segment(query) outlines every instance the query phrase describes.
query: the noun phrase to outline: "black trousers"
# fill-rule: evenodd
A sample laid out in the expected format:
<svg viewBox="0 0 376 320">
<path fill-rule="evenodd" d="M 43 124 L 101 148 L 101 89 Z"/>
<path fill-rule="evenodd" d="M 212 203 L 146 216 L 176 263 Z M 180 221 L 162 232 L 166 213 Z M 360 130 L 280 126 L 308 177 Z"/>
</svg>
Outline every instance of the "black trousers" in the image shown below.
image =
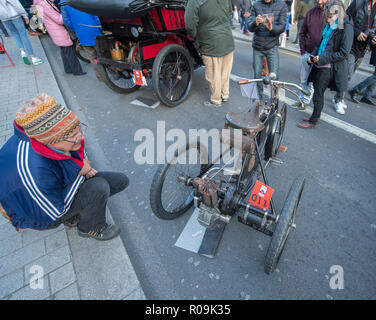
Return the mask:
<svg viewBox="0 0 376 320">
<path fill-rule="evenodd" d="M 49 228 L 54 228 L 69 219 L 77 215 L 78 215 L 78 224 L 77 226 L 80 231 L 85 232 L 98 229 L 104 226 L 106 222 L 105 218 L 107 201 L 109 197 L 124 190 L 129 184 L 129 179 L 125 174 L 118 172 L 98 172 L 95 176 L 82 183 L 76 195 L 68 212 L 57 221 L 52 224 Z"/>
<path fill-rule="evenodd" d="M 73 46 L 64 47 L 60 47 L 61 51 L 61 56 L 63 63 L 64 69 L 66 73 L 72 73 L 75 75 L 79 75 L 83 73 L 83 71 L 79 61 L 76 54 L 74 50 L 74 46 L 72 45 Z"/>
<path fill-rule="evenodd" d="M 314 65 L 312 69 L 313 76 L 313 80 L 314 94 L 312 99 L 314 106 L 313 112 L 310 118 L 309 123 L 316 124 L 321 114 L 324 104 L 324 94 L 330 83 L 331 73 L 330 68 L 318 68 Z"/>
</svg>

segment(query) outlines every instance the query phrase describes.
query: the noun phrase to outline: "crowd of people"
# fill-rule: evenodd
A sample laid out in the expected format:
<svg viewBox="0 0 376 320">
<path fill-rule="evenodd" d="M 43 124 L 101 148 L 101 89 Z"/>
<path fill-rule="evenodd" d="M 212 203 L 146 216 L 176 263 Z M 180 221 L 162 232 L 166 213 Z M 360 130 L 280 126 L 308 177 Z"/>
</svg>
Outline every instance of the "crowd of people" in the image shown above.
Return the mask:
<svg viewBox="0 0 376 320">
<path fill-rule="evenodd" d="M 42 230 L 56 227 L 62 223 L 72 226 L 77 226 L 79 235 L 100 240 L 111 239 L 119 234 L 119 228 L 106 222 L 105 215 L 106 204 L 109 197 L 125 189 L 130 184 L 125 174 L 114 172 L 99 172 L 93 168 L 84 151 L 85 127 L 73 112 L 46 94 L 39 94 L 34 98 L 28 101 L 17 111 L 14 123 L 15 133 L 0 150 L 0 211 L 17 228 L 29 228 Z M 315 4 L 309 0 L 296 1 L 293 18 L 299 30 L 297 37 L 301 55 L 300 82 L 308 96 L 302 93 L 294 108 L 305 109 L 312 99 L 314 107 L 311 117 L 303 118 L 303 122 L 297 125 L 301 128 L 314 128 L 318 123 L 324 104 L 324 94 L 327 88 L 336 92 L 333 101 L 335 110 L 343 115 L 347 106 L 344 100 L 349 81 L 360 64 L 368 48 L 372 50 L 370 64 L 376 66 L 376 35 L 375 28 L 376 0 L 354 0 L 347 9 L 341 0 L 316 0 Z M 186 32 L 197 41 L 205 68 L 205 76 L 210 85 L 210 98 L 203 104 L 208 107 L 219 107 L 230 98 L 230 75 L 234 57 L 235 45 L 230 22 L 235 11 L 239 17 L 241 31 L 246 34 L 253 33 L 253 63 L 254 78 L 262 78 L 265 59 L 269 72 L 279 77 L 279 42 L 281 34 L 287 31 L 290 22 L 291 2 L 280 0 L 232 0 L 188 0 L 185 12 Z M 65 72 L 79 76 L 85 74 L 75 53 L 72 40 L 67 30 L 74 31 L 90 59 L 96 75 L 100 79 L 96 66 L 95 37 L 102 34 L 99 18 L 67 6 L 65 0 L 33 0 L 38 12 L 43 12 L 43 21 L 52 40 L 60 49 Z M 28 15 L 23 5 L 17 0 L 0 0 L 0 19 L 6 27 L 5 36 L 10 32 L 20 50 L 21 57 L 26 64 L 39 64 L 43 61 L 35 56 L 27 34 Z M 372 95 L 376 85 L 376 67 L 375 73 L 348 91 L 353 102 L 363 102 L 375 105 Z M 263 84 L 257 84 L 259 98 L 263 99 Z"/>
<path fill-rule="evenodd" d="M 349 90 L 348 85 L 368 49 L 372 51 L 370 65 L 376 65 L 376 41 L 375 20 L 376 8 L 374 0 L 353 0 L 347 10 L 341 0 L 301 0 L 296 0 L 294 4 L 293 22 L 297 24 L 297 35 L 294 43 L 299 43 L 301 56 L 300 81 L 302 86 L 310 95 L 300 94 L 300 100 L 292 106 L 303 111 L 312 99 L 314 108 L 312 115 L 297 126 L 301 128 L 314 128 L 319 120 L 324 104 L 324 93 L 328 87 L 335 92 L 332 102 L 336 112 L 343 115 L 347 107 L 344 94 L 348 91 L 352 101 L 376 105 L 371 95 L 376 87 L 376 68 L 374 74 Z M 222 103 L 228 101 L 228 92 L 222 92 L 222 101 L 218 98 L 222 87 L 228 87 L 229 76 L 231 69 L 225 64 L 232 62 L 232 58 L 223 62 L 222 44 L 226 44 L 226 56 L 234 50 L 232 34 L 228 26 L 227 12 L 232 20 L 235 11 L 239 20 L 241 32 L 247 35 L 253 34 L 253 66 L 254 78 L 260 78 L 265 72 L 265 62 L 269 73 L 274 73 L 279 79 L 279 48 L 281 34 L 288 32 L 292 7 L 291 2 L 280 0 L 232 0 L 230 4 L 226 1 L 203 1 L 189 0 L 186 11 L 187 32 L 196 39 L 205 58 L 206 77 L 210 84 L 211 92 L 218 92 L 205 102 L 206 106 L 220 107 Z M 223 5 L 222 15 L 214 17 L 215 13 L 210 14 L 204 8 L 211 6 Z M 257 83 L 259 98 L 263 99 L 263 84 Z M 222 61 L 218 66 L 210 62 L 208 57 L 219 59 Z M 213 74 L 221 75 L 220 79 L 213 80 Z M 210 44 L 210 50 L 205 49 Z M 212 28 L 214 22 L 216 27 Z"/>
</svg>

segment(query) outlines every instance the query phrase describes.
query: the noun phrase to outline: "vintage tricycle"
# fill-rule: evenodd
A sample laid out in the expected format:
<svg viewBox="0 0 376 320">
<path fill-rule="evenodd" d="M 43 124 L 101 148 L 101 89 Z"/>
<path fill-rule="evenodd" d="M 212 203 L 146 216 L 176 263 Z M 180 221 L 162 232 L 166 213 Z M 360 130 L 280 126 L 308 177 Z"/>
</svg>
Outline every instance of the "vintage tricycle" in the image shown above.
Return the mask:
<svg viewBox="0 0 376 320">
<path fill-rule="evenodd" d="M 280 149 L 285 126 L 287 111 L 287 105 L 279 100 L 279 92 L 281 88 L 291 92 L 299 97 L 292 87 L 308 95 L 302 88 L 294 84 L 272 80 L 273 74 L 262 79 L 244 80 L 238 84 L 244 84 L 253 83 L 261 81 L 270 86 L 270 101 L 255 100 L 249 111 L 241 113 L 227 113 L 225 119 L 225 130 L 219 136 L 220 141 L 230 147 L 214 159 L 208 155 L 208 147 L 198 139 L 178 148 L 165 164 L 159 165 L 152 182 L 150 194 L 151 207 L 155 215 L 162 219 L 174 219 L 185 213 L 194 204 L 198 213 L 197 221 L 207 230 L 198 253 L 206 256 L 213 257 L 225 225 L 237 214 L 238 221 L 272 237 L 266 256 L 264 267 L 265 273 L 270 274 L 275 270 L 291 230 L 295 228 L 295 217 L 305 183 L 305 176 L 297 175 L 290 189 L 281 212 L 277 214 L 272 198 L 273 190 L 268 181 L 265 170 L 269 162 L 278 159 L 274 158 Z M 224 159 L 225 153 L 235 148 L 239 150 L 239 168 L 230 168 L 228 162 L 217 160 Z"/>
<path fill-rule="evenodd" d="M 120 93 L 130 93 L 147 84 L 147 79 L 151 79 L 154 90 L 162 103 L 169 107 L 175 107 L 187 98 L 192 84 L 193 70 L 203 64 L 197 45 L 193 39 L 186 34 L 184 18 L 186 0 L 111 0 L 107 1 L 93 0 L 70 0 L 66 3 L 80 10 L 99 16 L 105 35 L 96 37 L 96 47 L 98 55 L 98 69 L 105 84 L 113 90 Z"/>
</svg>

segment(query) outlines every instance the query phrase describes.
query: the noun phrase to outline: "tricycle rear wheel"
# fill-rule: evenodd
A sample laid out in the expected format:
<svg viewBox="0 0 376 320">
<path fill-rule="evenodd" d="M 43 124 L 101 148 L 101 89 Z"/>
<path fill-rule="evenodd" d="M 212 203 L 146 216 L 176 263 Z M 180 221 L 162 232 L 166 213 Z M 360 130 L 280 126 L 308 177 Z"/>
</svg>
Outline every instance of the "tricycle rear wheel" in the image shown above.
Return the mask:
<svg viewBox="0 0 376 320">
<path fill-rule="evenodd" d="M 98 64 L 98 71 L 104 83 L 111 89 L 119 93 L 128 94 L 138 90 L 140 86 L 136 85 L 133 80 L 131 75 L 131 71 L 122 70 L 110 65 L 102 64 Z"/>
<path fill-rule="evenodd" d="M 277 222 L 276 227 L 271 240 L 266 256 L 264 266 L 264 270 L 266 274 L 270 274 L 274 272 L 279 261 L 282 253 L 285 247 L 286 242 L 290 232 L 292 228 L 295 228 L 294 221 L 296 213 L 304 187 L 305 181 L 305 177 L 302 175 L 298 175 L 300 176 L 296 177 L 291 187 L 280 215 Z"/>
</svg>

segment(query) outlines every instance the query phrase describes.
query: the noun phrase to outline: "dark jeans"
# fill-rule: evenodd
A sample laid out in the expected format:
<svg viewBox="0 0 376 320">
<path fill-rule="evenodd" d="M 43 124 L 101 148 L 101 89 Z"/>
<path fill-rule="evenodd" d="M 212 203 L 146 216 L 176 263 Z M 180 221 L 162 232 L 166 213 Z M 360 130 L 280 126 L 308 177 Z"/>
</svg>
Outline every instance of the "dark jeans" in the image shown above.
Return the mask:
<svg viewBox="0 0 376 320">
<path fill-rule="evenodd" d="M 368 99 L 372 98 L 372 95 L 376 88 L 376 67 L 375 70 L 373 74 L 361 82 L 353 88 L 353 90 L 360 94 L 364 92 L 364 97 L 368 98 Z"/>
<path fill-rule="evenodd" d="M 275 73 L 278 80 L 279 66 L 279 54 L 278 47 L 277 45 L 270 49 L 266 50 L 260 51 L 253 49 L 253 59 L 254 79 L 261 79 L 261 76 L 264 65 L 263 66 L 264 57 L 266 57 L 267 62 L 269 70 L 269 73 Z M 258 92 L 260 99 L 262 99 L 263 91 L 263 82 L 257 82 L 257 86 Z"/>
<path fill-rule="evenodd" d="M 312 70 L 313 74 L 313 82 L 314 90 L 313 101 L 314 107 L 313 112 L 310 118 L 309 123 L 316 124 L 321 114 L 324 104 L 324 95 L 325 91 L 328 87 L 330 82 L 331 72 L 330 68 L 318 68 L 314 65 Z"/>
<path fill-rule="evenodd" d="M 63 63 L 64 69 L 66 73 L 72 73 L 75 75 L 79 75 L 83 73 L 80 63 L 74 50 L 74 45 L 66 47 L 60 47 L 61 49 L 61 56 Z"/>
<path fill-rule="evenodd" d="M 125 174 L 118 172 L 98 172 L 94 177 L 89 179 L 82 183 L 74 199 L 70 208 L 67 213 L 49 227 L 50 228 L 56 227 L 67 220 L 79 214 L 78 226 L 79 231 L 86 232 L 103 227 L 106 222 L 106 206 L 109 197 L 124 190 L 129 184 L 129 180 Z"/>
</svg>

